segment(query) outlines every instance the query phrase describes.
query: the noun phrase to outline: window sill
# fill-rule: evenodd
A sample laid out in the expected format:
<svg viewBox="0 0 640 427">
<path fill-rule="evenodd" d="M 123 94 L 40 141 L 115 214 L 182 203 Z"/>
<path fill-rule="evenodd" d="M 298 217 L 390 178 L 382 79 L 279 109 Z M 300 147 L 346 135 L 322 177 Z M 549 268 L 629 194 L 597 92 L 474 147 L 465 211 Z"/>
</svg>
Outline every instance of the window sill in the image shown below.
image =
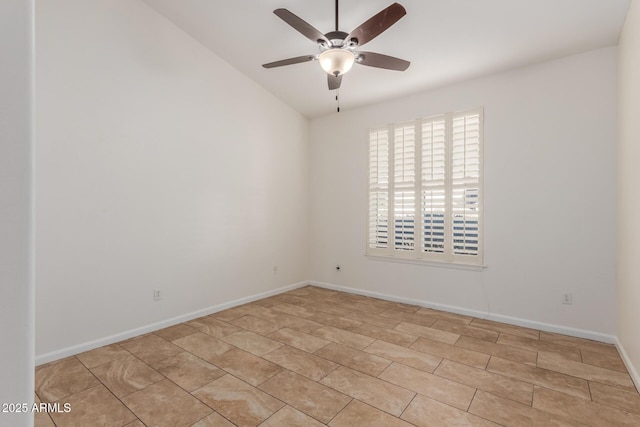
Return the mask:
<svg viewBox="0 0 640 427">
<path fill-rule="evenodd" d="M 474 271 L 482 271 L 487 267 L 486 265 L 468 264 L 457 262 L 440 261 L 416 259 L 379 255 L 365 254 L 365 257 L 370 260 L 377 261 L 392 262 L 428 266 L 432 267 L 447 268 Z"/>
</svg>

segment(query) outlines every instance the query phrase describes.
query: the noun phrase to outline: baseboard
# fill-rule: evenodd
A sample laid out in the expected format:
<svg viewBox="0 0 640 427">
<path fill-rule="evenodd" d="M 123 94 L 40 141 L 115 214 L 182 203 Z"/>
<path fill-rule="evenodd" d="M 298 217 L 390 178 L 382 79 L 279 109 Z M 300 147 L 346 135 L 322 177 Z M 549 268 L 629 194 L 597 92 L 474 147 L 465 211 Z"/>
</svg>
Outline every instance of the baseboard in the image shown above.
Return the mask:
<svg viewBox="0 0 640 427">
<path fill-rule="evenodd" d="M 640 375 L 631 361 L 621 342 L 616 338 L 615 344 L 617 349 L 620 354 L 623 361 L 635 385 L 636 390 L 640 392 Z"/>
<path fill-rule="evenodd" d="M 36 356 L 35 361 L 37 366 L 104 346 L 119 342 L 127 339 L 218 312 L 305 286 L 309 285 L 391 301 L 421 306 L 454 313 L 535 329 L 603 342 L 611 344 L 615 344 L 636 386 L 640 391 L 640 376 L 628 357 L 622 345 L 616 336 L 592 331 L 545 323 L 503 315 L 490 313 L 421 300 L 417 300 L 376 292 L 316 281 L 304 281 L 224 303 L 131 330 L 73 346 Z"/>
<path fill-rule="evenodd" d="M 169 319 L 126 331 L 120 333 L 84 343 L 36 356 L 35 361 L 36 366 L 37 366 L 104 346 L 119 342 L 127 339 L 198 318 L 241 305 L 272 296 L 308 285 L 310 282 L 304 281 L 298 283 L 282 287 L 217 305 Z"/>
<path fill-rule="evenodd" d="M 309 284 L 314 286 L 377 298 L 390 301 L 415 305 L 474 317 L 519 326 L 535 329 L 603 342 L 610 344 L 615 344 L 617 340 L 617 336 L 592 331 L 551 324 L 503 315 L 491 313 L 454 306 L 435 303 L 428 301 L 411 299 L 392 295 L 369 291 L 327 283 L 310 281 Z"/>
</svg>

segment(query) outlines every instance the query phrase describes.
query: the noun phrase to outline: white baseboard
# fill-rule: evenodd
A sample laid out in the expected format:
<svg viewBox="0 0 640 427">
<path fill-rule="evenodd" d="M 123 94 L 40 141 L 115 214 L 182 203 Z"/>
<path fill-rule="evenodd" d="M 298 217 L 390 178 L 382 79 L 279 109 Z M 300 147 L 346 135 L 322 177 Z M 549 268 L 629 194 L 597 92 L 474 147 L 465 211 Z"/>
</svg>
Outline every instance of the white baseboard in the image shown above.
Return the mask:
<svg viewBox="0 0 640 427">
<path fill-rule="evenodd" d="M 36 366 L 51 362 L 57 360 L 118 342 L 137 336 L 188 321 L 234 307 L 272 296 L 308 285 L 310 282 L 304 281 L 298 283 L 282 287 L 217 305 L 152 324 L 95 340 L 36 356 L 35 361 Z"/>
<path fill-rule="evenodd" d="M 624 348 L 616 336 L 597 332 L 567 327 L 497 314 L 489 314 L 485 312 L 419 300 L 412 299 L 333 284 L 313 281 L 305 281 L 253 295 L 210 307 L 166 320 L 73 346 L 36 356 L 35 361 L 37 366 L 131 338 L 231 308 L 309 285 L 397 302 L 421 306 L 454 313 L 525 327 L 608 343 L 615 344 L 638 390 L 640 390 L 640 376 L 630 360 Z"/>
<path fill-rule="evenodd" d="M 598 341 L 613 344 L 617 343 L 617 337 L 613 335 L 541 322 L 518 318 L 475 310 L 468 309 L 460 307 L 440 304 L 422 300 L 417 300 L 386 294 L 326 283 L 321 282 L 309 281 L 308 283 L 314 286 L 377 298 L 385 300 L 409 304 L 470 316 L 478 318 L 535 329 Z"/>
<path fill-rule="evenodd" d="M 631 361 L 621 342 L 616 337 L 616 347 L 621 356 L 622 359 L 635 385 L 637 391 L 640 391 L 640 375 Z"/>
</svg>

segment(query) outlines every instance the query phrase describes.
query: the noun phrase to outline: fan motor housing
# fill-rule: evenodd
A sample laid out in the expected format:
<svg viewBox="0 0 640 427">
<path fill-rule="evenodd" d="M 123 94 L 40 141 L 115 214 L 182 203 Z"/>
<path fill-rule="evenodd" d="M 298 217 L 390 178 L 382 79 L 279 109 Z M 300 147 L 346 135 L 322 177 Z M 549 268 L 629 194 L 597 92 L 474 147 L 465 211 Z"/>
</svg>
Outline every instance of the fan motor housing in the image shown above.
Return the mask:
<svg viewBox="0 0 640 427">
<path fill-rule="evenodd" d="M 325 37 L 331 42 L 332 46 L 337 47 L 343 46 L 344 42 L 345 44 L 345 40 L 348 36 L 348 33 L 341 31 L 333 31 L 325 34 Z"/>
</svg>

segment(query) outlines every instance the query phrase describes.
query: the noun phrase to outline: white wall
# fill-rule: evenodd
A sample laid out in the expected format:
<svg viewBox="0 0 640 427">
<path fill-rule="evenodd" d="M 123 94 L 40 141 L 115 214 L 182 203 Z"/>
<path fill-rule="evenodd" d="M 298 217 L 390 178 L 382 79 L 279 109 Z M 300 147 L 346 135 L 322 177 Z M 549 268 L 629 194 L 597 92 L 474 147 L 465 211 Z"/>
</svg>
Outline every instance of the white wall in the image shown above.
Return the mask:
<svg viewBox="0 0 640 427">
<path fill-rule="evenodd" d="M 142 3 L 125 0 L 65 0 L 37 3 L 37 92 L 36 209 L 37 353 L 41 360 L 54 358 L 86 343 L 308 279 L 468 310 L 571 328 L 594 337 L 616 333 L 615 253 L 616 133 L 616 48 L 607 48 L 313 120 L 309 129 L 307 120 L 235 70 Z M 366 144 L 367 127 L 479 106 L 485 107 L 485 271 L 473 271 L 373 261 L 364 258 L 366 206 Z M 560 295 L 572 291 L 574 305 L 561 305 Z M 151 289 L 162 289 L 164 300 L 153 303 Z"/>
<path fill-rule="evenodd" d="M 2 331 L 0 349 L 0 403 L 33 403 L 34 393 L 34 345 L 32 262 L 31 178 L 33 54 L 33 2 L 21 0 L 0 1 L 0 56 L 3 60 L 0 69 L 0 327 Z M 33 415 L 0 413 L 0 426 L 33 426 Z"/>
<path fill-rule="evenodd" d="M 618 337 L 634 370 L 633 375 L 637 385 L 640 389 L 640 309 L 640 265 L 638 265 L 638 255 L 640 251 L 640 194 L 638 193 L 640 153 L 640 62 L 640 1 L 632 0 L 619 45 L 619 86 L 620 134 L 618 151 Z"/>
<path fill-rule="evenodd" d="M 41 361 L 67 354 L 76 346 L 214 306 L 304 280 L 308 273 L 307 120 L 186 35 L 142 2 L 127 0 L 65 0 L 37 2 L 36 14 L 37 90 L 36 211 L 36 306 L 37 336 L 36 351 Z M 152 302 L 153 288 L 162 290 L 163 301 Z"/>
<path fill-rule="evenodd" d="M 311 122 L 311 205 L 312 278 L 322 282 L 486 313 L 563 326 L 563 331 L 607 339 L 616 331 L 615 257 L 616 129 L 616 48 L 605 48 L 367 107 L 319 118 Z M 369 126 L 483 106 L 485 114 L 485 270 L 481 272 L 376 261 L 365 258 L 366 204 L 366 151 Z M 573 305 L 561 305 L 561 294 L 573 292 Z M 342 267 L 340 273 L 334 268 L 338 262 Z"/>
</svg>

